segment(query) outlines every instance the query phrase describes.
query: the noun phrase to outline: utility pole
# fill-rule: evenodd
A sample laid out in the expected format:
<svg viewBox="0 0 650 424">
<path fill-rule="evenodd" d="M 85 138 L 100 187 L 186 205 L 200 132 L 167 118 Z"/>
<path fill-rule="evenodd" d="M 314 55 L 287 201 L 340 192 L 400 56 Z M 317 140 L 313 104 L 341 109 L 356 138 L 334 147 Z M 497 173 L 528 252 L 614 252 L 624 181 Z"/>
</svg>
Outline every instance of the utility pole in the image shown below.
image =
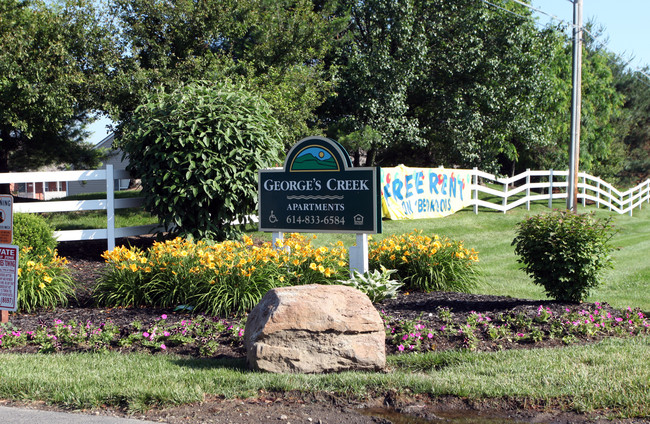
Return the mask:
<svg viewBox="0 0 650 424">
<path fill-rule="evenodd" d="M 572 83 L 571 138 L 569 172 L 567 195 L 567 209 L 576 212 L 577 208 L 578 180 L 580 141 L 581 99 L 581 78 L 582 56 L 582 39 L 583 35 L 582 24 L 582 0 L 573 0 L 573 62 Z"/>
</svg>

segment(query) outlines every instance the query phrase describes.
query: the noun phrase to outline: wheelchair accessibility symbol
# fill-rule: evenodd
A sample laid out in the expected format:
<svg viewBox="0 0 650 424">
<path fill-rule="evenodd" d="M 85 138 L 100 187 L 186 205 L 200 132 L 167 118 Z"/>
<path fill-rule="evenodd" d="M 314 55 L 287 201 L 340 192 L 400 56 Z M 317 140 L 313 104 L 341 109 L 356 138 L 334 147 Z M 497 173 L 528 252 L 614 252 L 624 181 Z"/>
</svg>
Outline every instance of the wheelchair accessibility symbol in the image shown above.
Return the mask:
<svg viewBox="0 0 650 424">
<path fill-rule="evenodd" d="M 278 222 L 278 218 L 274 215 L 274 211 L 272 210 L 271 209 L 271 213 L 269 217 L 269 221 L 270 223 L 274 223 Z"/>
</svg>

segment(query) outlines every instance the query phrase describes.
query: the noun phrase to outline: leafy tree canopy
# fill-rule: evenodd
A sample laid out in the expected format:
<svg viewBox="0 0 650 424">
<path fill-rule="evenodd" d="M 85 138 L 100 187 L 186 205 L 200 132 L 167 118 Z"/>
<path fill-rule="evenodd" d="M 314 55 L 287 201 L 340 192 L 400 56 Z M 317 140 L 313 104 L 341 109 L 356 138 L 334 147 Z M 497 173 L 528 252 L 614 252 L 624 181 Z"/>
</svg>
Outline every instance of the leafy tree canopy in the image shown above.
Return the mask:
<svg viewBox="0 0 650 424">
<path fill-rule="evenodd" d="M 105 28 L 100 25 L 91 2 L 84 0 L 69 0 L 47 3 L 36 0 L 5 0 L 0 3 L 0 173 L 14 170 L 33 169 L 44 164 L 61 163 L 94 166 L 98 158 L 97 153 L 81 142 L 84 136 L 84 125 L 99 106 L 103 84 L 101 68 L 108 66 L 111 43 Z"/>
<path fill-rule="evenodd" d="M 250 90 L 257 92 L 272 106 L 279 120 L 287 130 L 287 145 L 310 133 L 316 119 L 313 110 L 320 104 L 331 86 L 331 74 L 323 65 L 320 59 L 331 46 L 341 22 L 331 18 L 327 2 L 316 9 L 310 0 L 207 0 L 203 1 L 185 0 L 112 0 L 112 6 L 123 32 L 124 54 L 118 74 L 114 80 L 115 93 L 113 115 L 126 120 L 149 90 L 162 86 L 174 87 L 181 83 L 199 79 L 228 79 L 241 82 Z"/>
</svg>

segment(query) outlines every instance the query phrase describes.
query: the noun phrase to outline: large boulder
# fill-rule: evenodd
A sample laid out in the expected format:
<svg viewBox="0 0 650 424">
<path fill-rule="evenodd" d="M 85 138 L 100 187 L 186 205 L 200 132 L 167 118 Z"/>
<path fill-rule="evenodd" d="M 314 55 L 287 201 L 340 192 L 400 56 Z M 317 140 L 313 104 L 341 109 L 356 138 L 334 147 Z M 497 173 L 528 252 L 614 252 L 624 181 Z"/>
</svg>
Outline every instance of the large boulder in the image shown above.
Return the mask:
<svg viewBox="0 0 650 424">
<path fill-rule="evenodd" d="M 313 373 L 336 372 L 346 370 L 379 370 L 385 368 L 385 334 L 382 319 L 366 295 L 352 287 L 332 285 L 308 285 L 271 289 L 248 316 L 245 332 L 245 344 L 248 366 L 253 369 L 279 373 Z"/>
</svg>

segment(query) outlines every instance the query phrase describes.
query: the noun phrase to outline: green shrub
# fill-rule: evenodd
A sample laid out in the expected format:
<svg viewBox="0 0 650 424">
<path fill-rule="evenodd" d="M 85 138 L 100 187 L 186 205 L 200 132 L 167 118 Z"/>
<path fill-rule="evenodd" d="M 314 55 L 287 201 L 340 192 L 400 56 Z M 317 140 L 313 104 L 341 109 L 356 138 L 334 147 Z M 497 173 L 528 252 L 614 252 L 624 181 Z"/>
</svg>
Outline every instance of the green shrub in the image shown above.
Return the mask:
<svg viewBox="0 0 650 424">
<path fill-rule="evenodd" d="M 610 253 L 614 248 L 608 243 L 615 233 L 610 218 L 603 220 L 596 219 L 592 214 L 575 214 L 569 211 L 555 211 L 530 217 L 518 224 L 515 237 L 512 243 L 515 247 L 515 253 L 521 257 L 517 261 L 523 264 L 523 268 L 532 278 L 534 283 L 544 287 L 547 296 L 560 301 L 580 302 L 586 299 L 591 289 L 597 286 L 599 273 L 605 268 L 612 266 Z"/>
<path fill-rule="evenodd" d="M 223 239 L 235 237 L 240 230 L 230 224 L 235 220 L 244 223 L 247 216 L 257 211 L 257 171 L 261 168 L 277 165 L 282 147 L 281 127 L 274 118 L 270 106 L 262 99 L 239 86 L 226 82 L 195 82 L 178 88 L 170 93 L 159 91 L 149 94 L 142 105 L 137 108 L 129 122 L 125 126 L 120 145 L 130 158 L 130 170 L 141 179 L 146 208 L 160 219 L 162 223 L 181 235 L 190 235 L 197 239 Z"/>
<path fill-rule="evenodd" d="M 17 213 L 14 216 L 14 233 L 13 231 L 14 244 L 22 248 L 27 247 L 31 247 L 30 254 L 40 256 L 50 254 L 57 247 L 57 242 L 53 235 L 53 231 L 45 219 L 39 215 L 35 214 Z"/>
<path fill-rule="evenodd" d="M 465 248 L 462 241 L 456 241 L 435 235 L 431 237 L 422 235 L 421 232 L 416 231 L 406 234 L 394 235 L 377 242 L 370 243 L 369 262 L 371 269 L 378 269 L 382 266 L 389 269 L 395 269 L 397 277 L 404 282 L 406 288 L 428 292 L 435 291 L 451 291 L 468 292 L 476 283 L 481 275 L 476 265 L 478 261 L 478 253 L 473 249 Z"/>
<path fill-rule="evenodd" d="M 59 256 L 55 249 L 57 242 L 53 235 L 53 231 L 44 218 L 39 215 L 31 214 L 15 213 L 14 218 L 14 244 L 20 247 L 18 277 L 18 310 L 29 313 L 39 308 L 53 308 L 66 305 L 69 297 L 74 295 L 74 286 L 69 270 L 66 266 L 68 260 Z"/>
<path fill-rule="evenodd" d="M 403 283 L 399 281 L 390 278 L 396 271 L 387 269 L 381 265 L 381 270 L 376 270 L 362 274 L 355 270 L 353 277 L 347 280 L 339 280 L 340 284 L 355 288 L 368 296 L 372 303 L 380 302 L 387 298 L 392 298 L 396 296 L 399 289 L 402 287 Z"/>
<path fill-rule="evenodd" d="M 19 258 L 18 281 L 18 311 L 30 313 L 39 308 L 53 308 L 66 305 L 69 297 L 74 295 L 74 284 L 66 265 L 68 260 L 59 256 L 56 251 L 49 251 L 44 255 L 37 255 L 29 246 L 21 248 Z"/>
</svg>

